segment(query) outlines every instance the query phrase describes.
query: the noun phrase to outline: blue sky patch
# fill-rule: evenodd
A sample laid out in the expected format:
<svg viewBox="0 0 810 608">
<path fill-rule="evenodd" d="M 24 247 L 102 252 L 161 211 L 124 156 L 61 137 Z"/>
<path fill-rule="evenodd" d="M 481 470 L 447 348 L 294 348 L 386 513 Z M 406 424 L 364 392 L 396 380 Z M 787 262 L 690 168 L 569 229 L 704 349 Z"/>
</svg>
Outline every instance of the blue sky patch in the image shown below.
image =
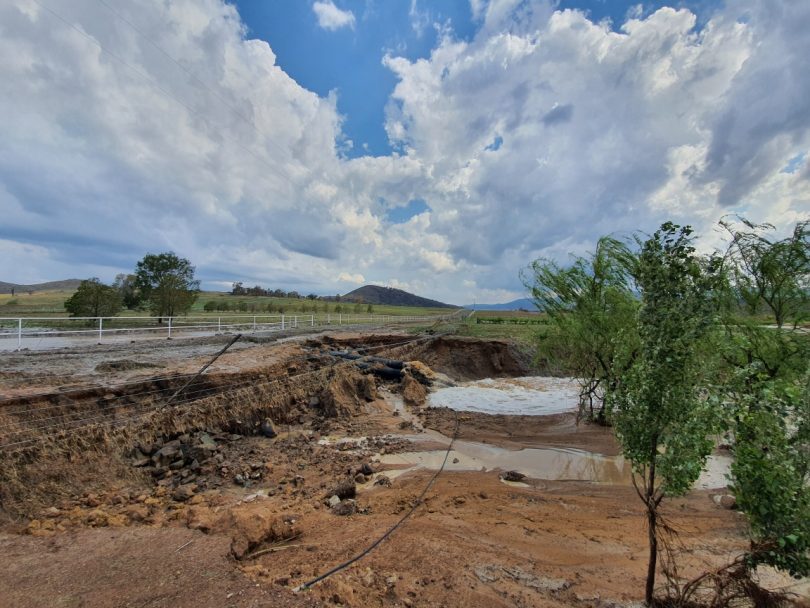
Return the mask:
<svg viewBox="0 0 810 608">
<path fill-rule="evenodd" d="M 430 207 L 422 199 L 415 199 L 410 201 L 407 205 L 391 208 L 386 213 L 386 219 L 393 224 L 400 224 L 405 223 L 413 217 L 426 211 L 430 211 Z"/>
</svg>

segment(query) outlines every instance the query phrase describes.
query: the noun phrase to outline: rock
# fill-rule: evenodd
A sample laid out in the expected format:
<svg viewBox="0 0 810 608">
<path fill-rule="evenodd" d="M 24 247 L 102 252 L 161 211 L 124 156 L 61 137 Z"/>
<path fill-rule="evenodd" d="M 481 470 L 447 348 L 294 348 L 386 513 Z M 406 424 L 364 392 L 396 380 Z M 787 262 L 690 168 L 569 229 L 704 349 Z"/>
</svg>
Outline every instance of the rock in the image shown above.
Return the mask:
<svg viewBox="0 0 810 608">
<path fill-rule="evenodd" d="M 457 458 L 453 458 L 452 463 L 455 464 L 459 463 L 459 459 Z"/>
<path fill-rule="evenodd" d="M 341 501 L 337 504 L 332 507 L 332 512 L 337 515 L 342 516 L 347 516 L 355 514 L 357 512 L 357 508 L 356 501 L 352 499 L 347 499 Z"/>
<path fill-rule="evenodd" d="M 367 480 L 366 476 L 362 473 L 357 473 L 354 478 L 354 481 L 358 484 L 364 484 L 368 481 Z"/>
<path fill-rule="evenodd" d="M 152 461 L 149 455 L 143 454 L 139 449 L 135 454 L 133 458 L 131 463 L 133 467 L 143 467 L 149 465 Z"/>
<path fill-rule="evenodd" d="M 188 509 L 186 516 L 186 524 L 188 528 L 199 530 L 206 533 L 215 527 L 217 517 L 210 508 L 203 506 L 195 506 Z"/>
<path fill-rule="evenodd" d="M 176 488 L 172 494 L 173 499 L 179 502 L 184 502 L 188 500 L 194 496 L 196 491 L 196 484 L 185 484 L 187 485 L 182 485 Z"/>
<path fill-rule="evenodd" d="M 145 505 L 139 504 L 133 504 L 135 505 L 130 505 L 124 509 L 122 513 L 132 521 L 141 522 L 148 518 L 149 514 L 149 509 Z"/>
<path fill-rule="evenodd" d="M 371 475 L 374 473 L 374 469 L 372 467 L 369 463 L 364 463 L 359 471 L 363 474 L 367 476 Z"/>
<path fill-rule="evenodd" d="M 261 433 L 264 437 L 271 438 L 275 438 L 277 435 L 272 422 L 269 418 L 264 420 L 261 424 L 260 429 Z"/>
<path fill-rule="evenodd" d="M 391 479 L 384 475 L 381 475 L 375 480 L 374 485 L 378 485 L 387 487 L 391 487 L 392 484 Z"/>
<path fill-rule="evenodd" d="M 337 495 L 341 500 L 345 499 L 354 498 L 356 495 L 356 487 L 354 479 L 347 479 L 337 484 L 329 494 Z"/>
<path fill-rule="evenodd" d="M 410 374 L 406 374 L 403 378 L 402 385 L 402 395 L 406 404 L 416 407 L 420 407 L 424 405 L 427 397 L 427 392 L 423 384 L 422 384 L 412 376 Z"/>
<path fill-rule="evenodd" d="M 252 503 L 228 512 L 223 519 L 217 522 L 216 527 L 228 529 L 232 534 L 231 551 L 235 559 L 240 559 L 264 543 L 294 538 L 300 535 L 300 530 L 296 525 L 297 519 L 289 516 L 281 517 L 266 513 L 265 507 L 259 503 Z"/>
<path fill-rule="evenodd" d="M 501 475 L 501 479 L 512 482 L 519 482 L 525 479 L 527 475 L 514 471 L 509 471 Z"/>
<path fill-rule="evenodd" d="M 328 499 L 327 503 L 330 508 L 332 508 L 338 505 L 341 501 L 341 500 L 337 495 L 333 495 Z"/>
<path fill-rule="evenodd" d="M 170 443 L 163 446 L 152 455 L 152 462 L 158 467 L 166 467 L 183 455 L 178 442 L 177 446 Z"/>
<path fill-rule="evenodd" d="M 712 496 L 712 499 L 717 505 L 727 509 L 737 509 L 737 504 L 736 499 L 733 495 L 725 494 L 717 494 Z"/>
<path fill-rule="evenodd" d="M 61 513 L 60 509 L 52 506 L 43 511 L 43 516 L 51 518 L 57 517 L 62 514 Z"/>
</svg>

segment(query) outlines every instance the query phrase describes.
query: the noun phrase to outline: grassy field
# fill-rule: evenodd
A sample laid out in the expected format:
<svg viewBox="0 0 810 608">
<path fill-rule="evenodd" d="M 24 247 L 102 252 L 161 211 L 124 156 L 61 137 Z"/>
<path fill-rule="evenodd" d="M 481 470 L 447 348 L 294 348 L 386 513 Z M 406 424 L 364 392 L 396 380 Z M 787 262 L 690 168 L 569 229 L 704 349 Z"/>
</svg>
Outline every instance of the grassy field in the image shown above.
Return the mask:
<svg viewBox="0 0 810 608">
<path fill-rule="evenodd" d="M 208 316 L 212 317 L 240 315 L 277 315 L 282 313 L 290 315 L 315 314 L 368 314 L 368 305 L 362 304 L 343 303 L 257 296 L 234 296 L 220 292 L 201 292 L 189 314 L 195 316 Z M 63 303 L 74 293 L 71 289 L 19 294 L 0 294 L 0 317 L 68 317 Z M 453 313 L 453 309 L 397 306 L 373 305 L 371 311 L 376 315 L 409 316 Z M 122 318 L 136 316 L 148 316 L 149 312 L 141 310 L 124 310 L 118 315 Z M 227 303 L 229 310 L 205 312 L 205 305 L 212 301 L 218 309 Z"/>
<path fill-rule="evenodd" d="M 539 313 L 529 313 L 518 311 L 476 311 L 474 315 L 467 318 L 465 322 L 459 329 L 460 335 L 482 338 L 509 338 L 528 345 L 533 343 L 545 336 L 548 328 L 546 315 Z"/>
</svg>

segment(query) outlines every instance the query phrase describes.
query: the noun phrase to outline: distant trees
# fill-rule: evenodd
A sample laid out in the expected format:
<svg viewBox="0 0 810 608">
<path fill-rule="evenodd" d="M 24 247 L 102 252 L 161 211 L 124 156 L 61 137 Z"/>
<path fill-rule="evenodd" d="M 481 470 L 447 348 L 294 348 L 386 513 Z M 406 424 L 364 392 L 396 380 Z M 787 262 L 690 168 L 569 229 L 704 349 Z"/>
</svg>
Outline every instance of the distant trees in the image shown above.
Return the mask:
<svg viewBox="0 0 810 608">
<path fill-rule="evenodd" d="M 187 313 L 195 301 L 199 291 L 199 281 L 195 280 L 194 273 L 195 269 L 187 259 L 179 257 L 171 252 L 157 254 L 148 254 L 136 264 L 135 279 L 135 285 L 139 292 L 141 297 L 148 305 L 151 312 L 158 317 L 171 316 Z"/>
<path fill-rule="evenodd" d="M 133 274 L 120 273 L 114 278 L 113 287 L 118 290 L 124 307 L 131 310 L 137 308 L 141 303 L 141 297 L 136 286 L 136 276 Z"/>
<path fill-rule="evenodd" d="M 64 304 L 65 309 L 74 317 L 91 317 L 114 316 L 121 310 L 122 302 L 120 291 L 114 287 L 105 285 L 97 278 L 92 278 L 81 282 L 77 290 Z"/>
</svg>

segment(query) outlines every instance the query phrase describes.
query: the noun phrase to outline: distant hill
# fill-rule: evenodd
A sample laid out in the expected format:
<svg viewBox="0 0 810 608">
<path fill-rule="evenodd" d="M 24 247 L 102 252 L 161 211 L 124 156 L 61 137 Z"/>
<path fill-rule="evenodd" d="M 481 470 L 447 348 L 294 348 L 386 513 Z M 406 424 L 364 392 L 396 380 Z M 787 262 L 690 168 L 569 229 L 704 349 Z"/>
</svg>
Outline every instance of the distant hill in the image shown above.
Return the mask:
<svg viewBox="0 0 810 608">
<path fill-rule="evenodd" d="M 409 306 L 418 307 L 447 308 L 458 308 L 458 307 L 433 300 L 417 296 L 406 291 L 394 288 L 371 285 L 366 285 L 342 296 L 340 301 L 349 302 L 360 302 L 368 304 L 379 305 Z"/>
<path fill-rule="evenodd" d="M 463 307 L 469 309 L 475 308 L 477 310 L 512 311 L 523 309 L 533 312 L 537 310 L 533 300 L 528 298 L 522 298 L 510 302 L 498 304 L 483 304 L 467 305 Z"/>
<path fill-rule="evenodd" d="M 43 283 L 27 285 L 17 284 L 0 281 L 0 294 L 10 294 L 14 288 L 15 293 L 22 294 L 20 293 L 62 290 L 76 290 L 82 281 L 79 279 L 66 279 L 68 280 L 54 281 Z"/>
</svg>

